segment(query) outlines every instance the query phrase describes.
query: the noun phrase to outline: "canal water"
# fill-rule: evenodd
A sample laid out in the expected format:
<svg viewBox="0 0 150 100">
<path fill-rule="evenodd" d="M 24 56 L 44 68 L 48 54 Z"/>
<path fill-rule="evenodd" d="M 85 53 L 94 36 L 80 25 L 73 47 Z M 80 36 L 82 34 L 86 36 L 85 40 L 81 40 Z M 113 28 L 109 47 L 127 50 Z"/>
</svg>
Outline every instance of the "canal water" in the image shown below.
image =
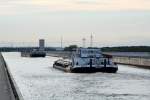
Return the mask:
<svg viewBox="0 0 150 100">
<path fill-rule="evenodd" d="M 150 100 L 150 70 L 144 69 L 140 69 L 133 66 L 119 65 L 118 64 L 119 69 L 117 73 L 115 74 L 105 73 L 97 72 L 99 73 L 84 74 L 66 73 L 62 71 L 52 68 L 53 61 L 57 60 L 59 58 L 54 57 L 38 58 L 24 58 L 20 57 L 20 53 L 3 53 L 3 55 L 12 74 L 17 84 L 24 99 L 25 100 Z"/>
</svg>

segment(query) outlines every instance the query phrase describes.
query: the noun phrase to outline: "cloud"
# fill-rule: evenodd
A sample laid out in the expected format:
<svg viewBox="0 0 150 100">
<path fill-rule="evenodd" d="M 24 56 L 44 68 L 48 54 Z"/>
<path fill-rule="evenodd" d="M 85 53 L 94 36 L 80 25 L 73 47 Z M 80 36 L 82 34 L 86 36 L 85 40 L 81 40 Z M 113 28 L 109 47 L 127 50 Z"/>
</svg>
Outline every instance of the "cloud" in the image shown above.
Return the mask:
<svg viewBox="0 0 150 100">
<path fill-rule="evenodd" d="M 147 10 L 150 11 L 150 0 L 1 0 L 0 3 L 0 15 L 11 14 L 34 13 L 40 13 L 45 12 L 50 13 L 48 12 L 65 11 L 72 11 L 70 12 L 77 11 L 113 11 L 128 11 L 132 10 L 143 11 Z"/>
<path fill-rule="evenodd" d="M 74 3 L 79 4 L 91 4 L 89 5 L 93 4 L 96 5 L 100 3 L 96 0 L 76 0 L 78 1 L 74 1 Z"/>
</svg>

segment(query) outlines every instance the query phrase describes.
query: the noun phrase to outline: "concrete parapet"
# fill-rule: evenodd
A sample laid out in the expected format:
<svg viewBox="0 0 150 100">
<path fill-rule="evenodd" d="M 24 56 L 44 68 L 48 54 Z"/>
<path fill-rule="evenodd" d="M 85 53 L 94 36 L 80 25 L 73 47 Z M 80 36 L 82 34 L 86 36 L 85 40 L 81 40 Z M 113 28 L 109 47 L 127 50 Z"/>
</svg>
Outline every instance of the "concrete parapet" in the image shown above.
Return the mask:
<svg viewBox="0 0 150 100">
<path fill-rule="evenodd" d="M 14 97 L 13 91 L 11 87 L 11 82 L 10 84 L 9 78 L 7 74 L 7 73 L 4 60 L 0 52 L 0 100 L 15 100 L 15 95 Z"/>
<path fill-rule="evenodd" d="M 150 58 L 136 57 L 122 57 L 124 56 L 120 57 L 115 56 L 114 58 L 113 56 L 113 61 L 117 63 L 123 64 L 132 65 L 139 66 L 145 68 L 149 68 L 150 70 Z"/>
<path fill-rule="evenodd" d="M 10 94 L 6 95 L 5 94 L 6 97 L 4 97 L 4 94 L 3 97 L 4 98 L 5 98 L 5 99 L 3 99 L 1 99 L 1 93 L 0 96 L 0 100 L 23 100 L 23 98 L 19 89 L 10 71 L 1 53 L 0 54 L 0 68 L 1 68 L 5 69 L 3 71 L 5 74 L 5 78 L 6 76 L 5 82 L 6 80 L 8 84 L 7 87 L 9 89 L 9 93 Z M 6 98 L 7 98 L 9 97 L 11 98 L 7 99 Z M 0 74 L 2 74 L 1 72 Z"/>
<path fill-rule="evenodd" d="M 50 51 L 46 53 L 47 56 L 60 57 L 66 58 L 70 58 L 72 54 L 72 52 L 66 51 Z"/>
</svg>

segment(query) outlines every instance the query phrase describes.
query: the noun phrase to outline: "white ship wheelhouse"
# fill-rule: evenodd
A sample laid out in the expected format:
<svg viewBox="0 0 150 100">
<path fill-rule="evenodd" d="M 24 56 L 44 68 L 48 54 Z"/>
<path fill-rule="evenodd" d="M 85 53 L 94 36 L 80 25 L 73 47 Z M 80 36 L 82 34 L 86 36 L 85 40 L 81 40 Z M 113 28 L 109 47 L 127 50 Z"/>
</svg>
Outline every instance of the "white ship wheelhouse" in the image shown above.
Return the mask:
<svg viewBox="0 0 150 100">
<path fill-rule="evenodd" d="M 90 49 L 84 48 L 80 48 L 78 51 L 79 56 L 82 58 L 101 58 L 102 56 L 101 50 L 99 49 Z"/>
<path fill-rule="evenodd" d="M 73 54 L 72 59 L 72 65 L 73 63 L 72 67 L 102 67 L 106 66 L 104 67 L 108 66 L 109 68 L 109 65 L 112 65 L 112 60 L 111 62 L 110 58 L 107 58 L 103 56 L 101 51 L 100 49 L 86 48 L 81 48 L 77 49 L 77 51 Z"/>
</svg>

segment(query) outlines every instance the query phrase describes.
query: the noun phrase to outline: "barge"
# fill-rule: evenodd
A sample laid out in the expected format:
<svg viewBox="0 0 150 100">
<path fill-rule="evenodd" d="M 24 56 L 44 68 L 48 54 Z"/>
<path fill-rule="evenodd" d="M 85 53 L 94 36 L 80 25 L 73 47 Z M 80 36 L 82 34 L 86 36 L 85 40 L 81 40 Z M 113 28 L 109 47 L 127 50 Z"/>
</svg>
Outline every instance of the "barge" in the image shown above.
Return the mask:
<svg viewBox="0 0 150 100">
<path fill-rule="evenodd" d="M 43 39 L 39 39 L 39 48 L 31 50 L 32 51 L 27 51 L 21 52 L 21 57 L 45 57 L 46 56 L 45 47 L 45 40 Z"/>
<path fill-rule="evenodd" d="M 34 50 L 30 52 L 21 52 L 21 56 L 24 57 L 45 57 L 46 55 L 46 53 L 47 52 L 38 50 Z"/>
<path fill-rule="evenodd" d="M 54 62 L 53 66 L 54 68 L 68 72 L 79 73 L 84 73 L 99 72 L 116 73 L 118 69 L 118 66 L 114 63 L 112 62 L 112 58 L 110 57 L 106 57 L 108 56 L 103 55 L 100 49 L 86 48 L 80 48 L 78 49 L 72 54 L 71 59 L 60 59 Z"/>
</svg>

